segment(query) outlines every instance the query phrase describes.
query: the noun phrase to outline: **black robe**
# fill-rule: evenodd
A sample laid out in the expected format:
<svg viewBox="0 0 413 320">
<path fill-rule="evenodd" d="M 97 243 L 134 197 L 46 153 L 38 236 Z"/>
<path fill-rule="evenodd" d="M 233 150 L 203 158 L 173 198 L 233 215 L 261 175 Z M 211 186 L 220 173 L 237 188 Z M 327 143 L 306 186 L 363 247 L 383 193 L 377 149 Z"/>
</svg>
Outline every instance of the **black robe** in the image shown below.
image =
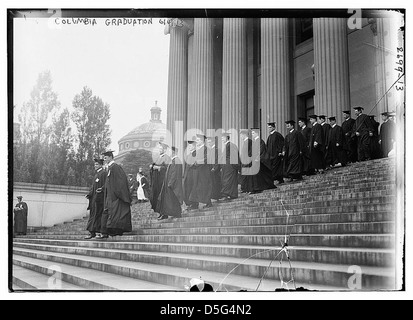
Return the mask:
<svg viewBox="0 0 413 320">
<path fill-rule="evenodd" d="M 246 192 L 250 192 L 254 191 L 253 185 L 254 175 L 252 164 L 252 141 L 249 137 L 241 142 L 240 155 L 241 177 L 240 181 L 241 185 L 241 191 Z"/>
<path fill-rule="evenodd" d="M 102 216 L 104 209 L 104 190 L 107 174 L 107 172 L 101 167 L 96 173 L 93 179 L 93 183 L 87 196 L 89 200 L 89 204 L 87 210 L 91 211 L 90 212 L 89 218 L 86 230 L 93 234 L 97 233 L 102 231 Z"/>
<path fill-rule="evenodd" d="M 19 234 L 26 235 L 27 231 L 27 225 L 28 207 L 26 203 L 22 201 L 15 205 L 14 212 L 14 232 L 15 234 Z"/>
<path fill-rule="evenodd" d="M 267 139 L 267 153 L 271 162 L 272 176 L 273 180 L 277 180 L 281 182 L 283 181 L 283 158 L 281 154 L 283 150 L 284 144 L 284 138 L 279 132 L 275 131 L 269 135 Z"/>
<path fill-rule="evenodd" d="M 310 128 L 306 126 L 304 129 L 299 130 L 299 131 L 303 136 L 305 145 L 304 152 L 302 156 L 303 166 L 303 174 L 312 174 L 311 163 L 310 151 L 309 144 L 311 136 L 311 128 Z"/>
<path fill-rule="evenodd" d="M 209 149 L 211 154 L 211 155 L 210 159 L 214 159 L 211 169 L 212 188 L 211 199 L 218 200 L 221 198 L 221 186 L 222 188 L 221 180 L 221 176 L 219 170 L 212 170 L 217 164 L 218 166 L 219 158 L 219 154 L 220 152 L 217 144 L 215 144 Z"/>
<path fill-rule="evenodd" d="M 271 161 L 267 153 L 265 142 L 260 138 L 258 137 L 252 141 L 253 151 L 253 156 L 257 156 L 254 158 L 254 162 L 258 164 L 259 162 L 259 169 L 258 173 L 253 176 L 253 191 L 261 191 L 269 189 L 275 189 L 274 182 L 272 175 L 272 166 Z"/>
<path fill-rule="evenodd" d="M 107 220 L 102 218 L 102 221 L 106 220 L 106 233 L 112 236 L 121 235 L 125 232 L 132 232 L 131 209 L 131 202 L 132 200 L 130 195 L 128 179 L 124 171 L 120 165 L 114 163 L 109 166 L 107 177 L 105 182 L 104 205 L 104 215 L 107 214 Z"/>
<path fill-rule="evenodd" d="M 346 142 L 347 150 L 347 158 L 349 162 L 356 162 L 357 160 L 357 140 L 352 136 L 352 132 L 355 121 L 354 119 L 350 118 L 349 118 L 343 122 L 341 127 L 342 127 Z"/>
<path fill-rule="evenodd" d="M 393 144 L 396 138 L 395 139 L 396 126 L 395 122 L 391 120 L 389 120 L 381 124 L 380 131 L 380 145 L 381 149 L 382 157 L 388 157 L 388 153 L 393 149 Z"/>
<path fill-rule="evenodd" d="M 321 125 L 317 123 L 314 123 L 313 128 L 312 126 L 309 144 L 310 155 L 311 159 L 311 164 L 312 168 L 317 169 L 315 170 L 325 169 L 324 152 L 324 146 L 323 133 Z M 317 146 L 314 145 L 315 142 L 317 142 Z"/>
<path fill-rule="evenodd" d="M 182 163 L 179 158 L 175 157 L 168 166 L 165 174 L 165 178 L 162 189 L 160 193 L 157 205 L 160 207 L 156 209 L 160 214 L 165 215 L 181 218 L 183 198 L 182 177 L 183 172 Z"/>
<path fill-rule="evenodd" d="M 284 150 L 285 154 L 284 157 L 285 171 L 287 176 L 291 178 L 298 179 L 302 177 L 303 169 L 303 165 L 302 156 L 305 152 L 305 141 L 303 135 L 299 132 L 297 130 L 293 129 L 286 135 L 285 140 Z"/>
<path fill-rule="evenodd" d="M 170 162 L 170 157 L 165 154 L 161 154 L 157 159 L 152 165 L 151 172 L 150 170 L 151 176 L 151 185 L 152 189 L 150 198 L 151 206 L 154 211 L 159 213 L 157 210 L 157 204 L 164 180 L 167 167 Z M 161 170 L 154 169 L 153 166 L 159 166 Z"/>
<path fill-rule="evenodd" d="M 186 205 L 189 206 L 196 206 L 199 204 L 195 202 L 192 202 L 189 200 L 192 189 L 193 191 L 196 175 L 196 169 L 194 165 L 196 160 L 196 154 L 195 150 L 190 153 L 186 155 L 185 160 L 184 166 L 183 185 L 183 199 Z"/>
<path fill-rule="evenodd" d="M 327 157 L 332 166 L 333 166 L 339 163 L 343 166 L 347 164 L 347 148 L 345 136 L 343 131 L 341 127 L 336 125 L 330 129 L 329 135 L 327 141 Z"/>
<path fill-rule="evenodd" d="M 358 161 L 363 161 L 371 159 L 370 138 L 370 134 L 374 131 L 372 122 L 368 116 L 364 114 L 360 114 L 356 119 L 353 127 L 352 134 L 353 137 L 356 137 L 357 141 L 357 147 Z M 356 132 L 358 132 L 359 136 L 356 135 Z"/>
<path fill-rule="evenodd" d="M 196 160 L 194 166 L 195 169 L 194 184 L 189 197 L 189 201 L 193 203 L 201 203 L 208 204 L 211 202 L 212 190 L 212 179 L 211 174 L 212 166 L 211 161 L 209 158 L 210 155 L 207 147 L 204 145 L 195 150 L 195 158 Z"/>
<path fill-rule="evenodd" d="M 323 143 L 324 149 L 323 151 L 324 155 L 324 159 L 323 168 L 325 168 L 331 165 L 331 164 L 328 158 L 327 157 L 328 153 L 327 152 L 327 141 L 331 127 L 330 125 L 324 122 L 325 123 L 321 125 L 323 133 L 323 137 L 324 145 Z"/>
<path fill-rule="evenodd" d="M 229 197 L 234 199 L 238 197 L 238 172 L 240 168 L 239 152 L 237 146 L 231 142 L 227 142 L 223 148 L 220 160 L 221 178 L 222 185 L 221 192 L 222 197 Z"/>
<path fill-rule="evenodd" d="M 381 158 L 381 153 L 379 141 L 379 131 L 380 123 L 376 121 L 373 119 L 371 119 L 371 121 L 373 128 L 373 136 L 370 136 L 370 149 L 371 159 L 377 159 Z"/>
</svg>

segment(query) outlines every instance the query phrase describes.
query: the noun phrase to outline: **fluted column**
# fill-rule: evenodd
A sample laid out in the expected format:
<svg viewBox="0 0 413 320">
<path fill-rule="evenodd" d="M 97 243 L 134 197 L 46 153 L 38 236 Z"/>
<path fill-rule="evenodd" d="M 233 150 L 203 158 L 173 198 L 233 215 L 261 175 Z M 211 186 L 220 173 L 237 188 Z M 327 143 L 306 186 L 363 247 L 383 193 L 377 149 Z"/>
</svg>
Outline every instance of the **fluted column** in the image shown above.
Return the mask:
<svg viewBox="0 0 413 320">
<path fill-rule="evenodd" d="M 224 130 L 234 129 L 237 130 L 247 128 L 248 105 L 247 96 L 248 90 L 247 67 L 247 44 L 246 19 L 242 18 L 225 18 L 223 22 L 223 71 L 222 94 L 222 126 Z"/>
<path fill-rule="evenodd" d="M 207 130 L 213 128 L 213 104 L 214 98 L 213 94 L 214 90 L 213 75 L 213 28 L 212 19 L 206 18 L 195 18 L 194 21 L 193 49 L 193 88 L 194 92 L 193 101 L 193 105 L 188 109 L 192 111 L 192 115 L 188 115 L 188 128 L 195 128 L 201 130 L 205 134 Z"/>
<path fill-rule="evenodd" d="M 291 106 L 290 83 L 289 39 L 288 22 L 288 18 L 263 18 L 261 21 L 261 98 L 262 102 L 261 113 L 261 122 L 262 136 L 267 137 L 269 133 L 267 127 L 267 122 L 277 122 L 277 131 L 286 134 L 285 121 L 289 118 Z"/>
<path fill-rule="evenodd" d="M 188 28 L 180 22 L 175 23 L 173 21 L 170 25 L 170 39 L 169 62 L 168 85 L 167 108 L 167 129 L 172 135 L 170 143 L 178 147 L 182 146 L 184 138 L 183 135 L 186 130 L 187 99 L 188 83 Z M 179 122 L 183 123 L 183 130 L 179 130 L 180 126 Z"/>
<path fill-rule="evenodd" d="M 314 39 L 314 57 L 315 61 L 314 65 L 315 79 L 315 114 L 323 114 L 327 116 L 336 116 L 339 124 L 342 122 L 342 111 L 350 108 L 350 89 L 347 32 L 347 19 L 341 18 L 318 18 L 313 19 Z"/>
</svg>

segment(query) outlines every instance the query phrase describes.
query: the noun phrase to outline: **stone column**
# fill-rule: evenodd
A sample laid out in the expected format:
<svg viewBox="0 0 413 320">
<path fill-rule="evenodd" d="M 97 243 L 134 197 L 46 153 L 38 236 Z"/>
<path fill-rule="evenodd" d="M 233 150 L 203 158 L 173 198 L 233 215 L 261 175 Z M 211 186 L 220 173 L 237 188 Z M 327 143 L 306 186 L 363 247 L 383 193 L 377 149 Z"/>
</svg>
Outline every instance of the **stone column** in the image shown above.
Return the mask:
<svg viewBox="0 0 413 320">
<path fill-rule="evenodd" d="M 213 128 L 213 117 L 214 85 L 213 80 L 214 76 L 213 69 L 213 26 L 212 19 L 206 18 L 194 18 L 194 24 L 193 47 L 193 88 L 194 92 L 193 101 L 193 106 L 190 106 L 189 110 L 192 114 L 188 116 L 188 128 L 199 129 L 206 135 L 207 129 Z"/>
<path fill-rule="evenodd" d="M 338 124 L 342 122 L 342 110 L 350 110 L 350 89 L 347 32 L 347 19 L 341 18 L 313 18 L 314 40 L 314 57 L 315 61 L 314 65 L 315 79 L 315 114 L 323 114 L 327 116 L 336 116 Z"/>
<path fill-rule="evenodd" d="M 170 25 L 169 31 L 170 35 L 169 65 L 168 80 L 167 113 L 167 129 L 172 135 L 171 140 L 168 142 L 180 148 L 181 147 L 184 139 L 183 135 L 186 130 L 187 98 L 188 84 L 188 28 L 183 24 L 181 20 L 175 19 Z M 181 123 L 183 124 L 183 128 L 181 130 Z"/>
<path fill-rule="evenodd" d="M 247 44 L 246 19 L 242 18 L 225 18 L 223 24 L 223 71 L 222 94 L 222 128 L 225 130 L 234 129 L 237 131 L 247 128 L 248 104 L 247 98 L 248 90 L 247 67 Z"/>
<path fill-rule="evenodd" d="M 263 18 L 261 21 L 261 99 L 262 103 L 261 110 L 261 124 L 262 136 L 265 141 L 269 133 L 267 127 L 267 122 L 277 122 L 277 131 L 286 134 L 285 122 L 290 116 L 291 103 L 290 86 L 290 70 L 289 41 L 288 18 Z"/>
</svg>

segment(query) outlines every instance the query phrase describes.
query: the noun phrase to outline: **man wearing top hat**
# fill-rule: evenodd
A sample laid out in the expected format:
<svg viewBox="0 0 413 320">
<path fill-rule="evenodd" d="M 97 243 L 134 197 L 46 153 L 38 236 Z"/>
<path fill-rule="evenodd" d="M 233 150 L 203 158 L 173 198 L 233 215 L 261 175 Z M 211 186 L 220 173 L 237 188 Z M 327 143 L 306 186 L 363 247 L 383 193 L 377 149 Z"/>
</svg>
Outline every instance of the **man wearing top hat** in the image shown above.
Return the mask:
<svg viewBox="0 0 413 320">
<path fill-rule="evenodd" d="M 336 122 L 336 117 L 329 117 L 328 119 L 331 127 L 328 138 L 326 143 L 327 145 L 327 161 L 330 165 L 330 167 L 336 167 L 345 166 L 347 163 L 347 154 L 346 149 L 347 149 L 345 137 L 344 133 L 342 129 Z"/>
<path fill-rule="evenodd" d="M 87 210 L 91 211 L 89 217 L 86 230 L 89 230 L 89 235 L 84 238 L 87 240 L 92 239 L 96 237 L 97 235 L 102 236 L 101 232 L 106 233 L 105 227 L 102 231 L 102 216 L 104 209 L 104 188 L 107 176 L 107 172 L 103 168 L 103 159 L 98 158 L 94 158 L 94 165 L 95 173 L 92 185 L 89 192 L 85 197 L 90 201 Z"/>
<path fill-rule="evenodd" d="M 17 196 L 18 202 L 15 206 L 13 212 L 14 210 L 14 235 L 26 235 L 27 231 L 27 224 L 28 208 L 27 203 L 23 202 L 23 197 L 21 196 Z"/>
<path fill-rule="evenodd" d="M 311 166 L 315 171 L 317 173 L 323 173 L 325 169 L 324 150 L 325 150 L 324 143 L 324 138 L 323 131 L 321 125 L 317 121 L 318 115 L 310 115 L 309 120 L 312 126 L 309 144 L 309 148 L 311 161 Z"/>
<path fill-rule="evenodd" d="M 257 193 L 261 192 L 265 190 L 272 189 L 276 188 L 272 176 L 272 168 L 271 161 L 268 156 L 265 143 L 260 137 L 260 128 L 251 128 L 252 146 L 252 154 L 254 163 L 253 168 L 257 168 L 257 170 L 259 166 L 259 170 L 253 177 L 253 191 L 249 193 Z"/>
<path fill-rule="evenodd" d="M 113 151 L 107 151 L 102 153 L 104 162 L 107 167 L 107 175 L 104 188 L 104 211 L 102 215 L 102 234 L 100 237 L 96 236 L 96 239 L 104 239 L 109 237 L 107 236 L 121 236 L 126 232 L 132 232 L 131 205 L 131 201 L 132 201 L 129 190 L 128 179 L 122 167 L 114 162 Z"/>
<path fill-rule="evenodd" d="M 381 153 L 382 157 L 388 157 L 389 152 L 391 151 L 393 147 L 393 143 L 395 142 L 395 135 L 396 129 L 394 121 L 392 121 L 389 117 L 389 112 L 384 112 L 380 115 L 382 115 L 382 120 L 383 122 L 380 127 L 379 142 L 381 150 Z"/>
<path fill-rule="evenodd" d="M 183 199 L 182 176 L 183 176 L 182 161 L 177 157 L 178 149 L 173 146 L 171 149 L 171 161 L 167 168 L 165 175 L 165 179 L 162 188 L 158 201 L 160 217 L 159 220 L 163 220 L 170 217 L 175 218 L 181 218 Z"/>
<path fill-rule="evenodd" d="M 373 125 L 371 122 L 369 117 L 363 113 L 364 108 L 357 106 L 353 108 L 355 110 L 356 118 L 353 128 L 352 132 L 352 136 L 357 138 L 357 147 L 358 161 L 365 161 L 371 159 L 370 146 L 370 137 L 373 136 Z"/>
<path fill-rule="evenodd" d="M 285 172 L 288 177 L 293 180 L 302 180 L 303 164 L 302 158 L 305 151 L 305 141 L 303 135 L 295 129 L 295 120 L 289 120 L 285 122 L 288 130 L 289 131 L 285 138 L 284 150 L 283 151 L 284 158 Z"/>
<path fill-rule="evenodd" d="M 273 180 L 278 182 L 280 184 L 284 182 L 283 158 L 282 154 L 284 145 L 284 137 L 280 133 L 276 131 L 276 122 L 268 122 L 268 128 L 270 133 L 267 139 L 267 153 L 271 162 Z"/>
<path fill-rule="evenodd" d="M 189 199 L 192 203 L 202 203 L 204 204 L 203 208 L 208 208 L 212 207 L 211 197 L 212 195 L 212 180 L 211 171 L 213 167 L 211 164 L 213 162 L 210 158 L 210 152 L 205 144 L 206 136 L 201 134 L 197 134 L 196 137 L 195 164 L 194 162 L 195 172 L 195 179 L 193 187 L 190 194 Z"/>
<path fill-rule="evenodd" d="M 221 200 L 229 200 L 233 199 L 238 198 L 238 173 L 240 169 L 240 165 L 239 152 L 237 147 L 234 143 L 230 142 L 230 133 L 225 131 L 222 135 L 222 144 L 223 144 L 221 156 L 219 160 L 221 173 L 221 180 L 222 184 L 221 193 Z"/>
<path fill-rule="evenodd" d="M 352 132 L 355 121 L 355 119 L 351 118 L 351 111 L 347 110 L 344 110 L 343 113 L 344 120 L 341 126 L 344 134 L 345 136 L 345 140 L 347 148 L 347 158 L 349 163 L 352 163 L 357 161 L 357 140 L 352 136 Z"/>
<path fill-rule="evenodd" d="M 159 154 L 154 163 L 150 167 L 151 186 L 152 188 L 150 200 L 151 206 L 154 211 L 155 212 L 159 213 L 158 206 L 158 201 L 159 195 L 161 191 L 165 177 L 166 170 L 171 160 L 167 153 L 169 146 L 162 142 L 158 142 L 158 148 Z M 157 217 L 160 218 L 161 214 Z"/>
</svg>

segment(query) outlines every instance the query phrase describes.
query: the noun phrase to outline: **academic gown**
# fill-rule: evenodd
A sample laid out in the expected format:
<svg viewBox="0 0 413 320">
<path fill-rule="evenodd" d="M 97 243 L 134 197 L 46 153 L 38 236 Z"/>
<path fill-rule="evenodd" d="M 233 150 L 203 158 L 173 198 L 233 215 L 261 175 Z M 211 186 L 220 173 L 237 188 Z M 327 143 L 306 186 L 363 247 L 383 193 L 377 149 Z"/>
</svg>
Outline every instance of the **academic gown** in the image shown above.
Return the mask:
<svg viewBox="0 0 413 320">
<path fill-rule="evenodd" d="M 220 161 L 221 173 L 221 180 L 222 184 L 221 193 L 222 197 L 238 198 L 238 172 L 240 168 L 239 152 L 237 146 L 231 142 L 227 142 L 223 148 Z"/>
<path fill-rule="evenodd" d="M 254 177 L 252 165 L 252 140 L 249 138 L 242 141 L 240 150 L 241 172 L 241 177 L 240 181 L 241 185 L 241 190 L 244 192 L 250 192 L 254 191 L 254 187 L 253 183 Z"/>
<path fill-rule="evenodd" d="M 343 131 L 341 127 L 335 124 L 330 130 L 327 142 L 327 148 L 328 156 L 329 161 L 333 166 L 339 163 L 341 163 L 343 167 L 347 162 L 347 148 L 345 136 Z"/>
<path fill-rule="evenodd" d="M 324 146 L 323 154 L 324 152 L 324 156 L 323 161 L 324 159 L 323 167 L 325 168 L 330 165 L 331 165 L 330 160 L 327 156 L 328 156 L 327 147 L 327 141 L 331 127 L 330 125 L 324 122 L 325 123 L 321 125 L 323 133 L 323 139 L 324 143 L 323 148 Z"/>
<path fill-rule="evenodd" d="M 323 133 L 321 125 L 317 123 L 315 123 L 311 129 L 311 132 L 309 144 L 309 148 L 311 160 L 311 164 L 312 168 L 319 170 L 321 169 L 325 169 L 324 162 L 324 146 Z M 318 142 L 317 146 L 314 146 L 314 142 Z"/>
<path fill-rule="evenodd" d="M 373 126 L 369 117 L 364 114 L 360 114 L 356 119 L 354 125 L 353 124 L 352 136 L 357 138 L 357 147 L 358 161 L 363 161 L 371 159 L 370 141 L 370 137 L 369 133 L 374 131 Z M 359 132 L 359 136 L 356 135 L 356 132 Z"/>
<path fill-rule="evenodd" d="M 95 173 L 95 175 L 93 179 L 93 183 L 87 196 L 89 200 L 89 205 L 87 210 L 90 210 L 89 220 L 88 221 L 86 230 L 93 233 L 101 232 L 102 224 L 102 216 L 104 209 L 104 190 L 107 174 L 107 172 L 102 168 Z"/>
<path fill-rule="evenodd" d="M 302 155 L 302 163 L 303 167 L 302 169 L 304 174 L 311 174 L 313 170 L 311 170 L 311 161 L 309 145 L 311 134 L 311 128 L 310 128 L 306 126 L 305 128 L 300 130 L 299 132 L 303 135 L 305 147 L 304 149 L 304 153 Z"/>
<path fill-rule="evenodd" d="M 195 150 L 190 153 L 186 155 L 185 160 L 184 166 L 183 185 L 183 199 L 185 203 L 187 206 L 198 205 L 198 203 L 194 203 L 189 200 L 192 189 L 193 191 L 196 175 L 196 169 L 194 165 L 196 160 L 196 154 Z"/>
<path fill-rule="evenodd" d="M 14 210 L 14 230 L 15 234 L 21 234 L 26 235 L 27 231 L 27 224 L 28 208 L 27 203 L 26 203 L 22 201 L 16 204 Z"/>
<path fill-rule="evenodd" d="M 209 158 L 208 148 L 204 145 L 195 150 L 195 162 L 194 166 L 195 170 L 194 180 L 194 184 L 189 197 L 190 202 L 197 203 L 201 203 L 208 204 L 211 202 L 212 190 L 212 181 L 211 172 L 212 168 L 211 161 Z"/>
<path fill-rule="evenodd" d="M 255 152 L 259 154 L 259 159 L 255 158 L 254 161 L 260 162 L 259 172 L 253 176 L 253 191 L 261 191 L 275 188 L 274 183 L 272 176 L 272 168 L 271 161 L 268 156 L 265 143 L 262 139 L 258 137 L 252 141 L 253 149 Z"/>
<path fill-rule="evenodd" d="M 112 236 L 121 235 L 125 232 L 132 232 L 131 209 L 131 204 L 132 200 L 130 195 L 129 188 L 128 179 L 124 171 L 120 165 L 114 163 L 109 166 L 105 184 L 104 202 L 105 206 L 104 211 L 107 212 L 107 221 L 106 225 L 107 233 Z"/>
<path fill-rule="evenodd" d="M 381 149 L 382 157 L 388 157 L 389 152 L 393 149 L 393 144 L 395 140 L 395 133 L 396 127 L 395 122 L 391 120 L 388 120 L 382 124 L 380 128 L 380 137 L 381 143 L 380 145 Z"/>
<path fill-rule="evenodd" d="M 357 140 L 353 137 L 352 136 L 352 132 L 355 121 L 354 119 L 350 118 L 346 119 L 348 120 L 343 121 L 342 126 L 341 125 L 345 137 L 347 149 L 347 155 L 348 161 L 352 162 L 356 162 L 357 160 Z"/>
<path fill-rule="evenodd" d="M 271 162 L 272 176 L 274 180 L 283 181 L 283 159 L 282 155 L 278 155 L 283 152 L 284 142 L 284 138 L 279 132 L 275 131 L 269 135 L 267 139 L 267 153 Z"/>
<path fill-rule="evenodd" d="M 153 166 L 159 166 L 160 170 L 155 169 L 151 168 L 151 182 L 152 190 L 150 200 L 152 209 L 156 212 L 159 213 L 157 210 L 157 203 L 162 187 L 165 177 L 166 170 L 171 160 L 169 156 L 165 154 L 161 154 L 153 164 Z"/>
<path fill-rule="evenodd" d="M 218 166 L 219 158 L 219 150 L 216 144 L 209 149 L 211 154 L 211 159 L 214 159 L 213 165 L 211 166 L 211 170 L 212 188 L 211 199 L 218 200 L 221 198 L 221 186 L 222 188 L 221 181 L 221 176 L 219 170 L 212 170 L 217 164 Z"/>
<path fill-rule="evenodd" d="M 302 161 L 302 157 L 305 152 L 305 141 L 303 135 L 295 129 L 292 130 L 286 135 L 285 140 L 284 148 L 285 156 L 284 154 L 285 171 L 288 176 L 295 179 L 302 177 L 303 168 Z"/>
<path fill-rule="evenodd" d="M 181 217 L 182 209 L 183 197 L 182 176 L 183 172 L 182 163 L 178 157 L 174 157 L 168 166 L 165 174 L 165 178 L 162 189 L 160 193 L 157 205 L 159 206 L 157 211 L 162 215 L 166 215 L 176 217 L 178 218 Z"/>
<path fill-rule="evenodd" d="M 371 158 L 373 159 L 377 159 L 381 158 L 381 153 L 379 141 L 379 131 L 380 123 L 376 121 L 373 119 L 371 119 L 371 121 L 373 129 L 373 136 L 370 137 L 370 150 Z"/>
</svg>

